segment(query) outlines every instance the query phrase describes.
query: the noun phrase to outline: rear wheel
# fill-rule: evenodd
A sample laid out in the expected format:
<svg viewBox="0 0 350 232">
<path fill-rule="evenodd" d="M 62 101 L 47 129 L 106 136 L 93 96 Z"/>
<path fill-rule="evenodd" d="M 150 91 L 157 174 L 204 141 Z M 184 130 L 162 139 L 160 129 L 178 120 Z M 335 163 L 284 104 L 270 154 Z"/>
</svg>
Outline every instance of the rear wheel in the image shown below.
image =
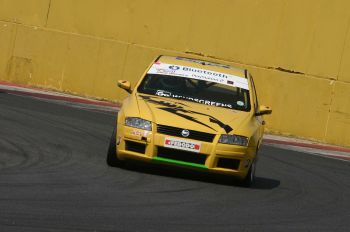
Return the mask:
<svg viewBox="0 0 350 232">
<path fill-rule="evenodd" d="M 117 155 L 116 146 L 116 129 L 114 129 L 110 139 L 109 147 L 108 149 L 106 161 L 108 165 L 114 167 L 118 167 L 122 166 L 123 162 L 122 160 L 118 159 Z"/>
</svg>

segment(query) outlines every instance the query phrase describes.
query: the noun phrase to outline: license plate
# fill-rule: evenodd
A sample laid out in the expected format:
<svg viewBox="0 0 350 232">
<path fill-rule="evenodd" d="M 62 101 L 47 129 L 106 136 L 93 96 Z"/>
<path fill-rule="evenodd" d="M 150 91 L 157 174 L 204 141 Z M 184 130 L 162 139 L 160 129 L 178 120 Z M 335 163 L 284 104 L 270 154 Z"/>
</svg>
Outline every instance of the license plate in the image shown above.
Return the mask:
<svg viewBox="0 0 350 232">
<path fill-rule="evenodd" d="M 164 143 L 164 147 L 173 148 L 181 150 L 189 151 L 194 152 L 200 153 L 201 144 L 200 142 L 196 142 L 184 140 L 172 138 L 165 138 Z"/>
</svg>

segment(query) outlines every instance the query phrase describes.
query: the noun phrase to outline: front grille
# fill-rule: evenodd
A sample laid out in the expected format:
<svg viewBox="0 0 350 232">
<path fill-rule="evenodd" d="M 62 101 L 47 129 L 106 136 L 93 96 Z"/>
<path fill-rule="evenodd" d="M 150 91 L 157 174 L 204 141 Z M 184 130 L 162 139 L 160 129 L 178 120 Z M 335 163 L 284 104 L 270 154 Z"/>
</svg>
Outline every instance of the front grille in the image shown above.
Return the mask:
<svg viewBox="0 0 350 232">
<path fill-rule="evenodd" d="M 135 152 L 144 154 L 145 152 L 146 146 L 145 144 L 131 141 L 125 141 L 125 148 L 126 150 Z"/>
<path fill-rule="evenodd" d="M 218 160 L 217 167 L 221 168 L 232 169 L 237 170 L 239 168 L 240 160 L 235 159 L 223 158 L 219 158 Z"/>
<path fill-rule="evenodd" d="M 214 136 L 215 138 L 215 134 L 212 134 L 198 131 L 190 130 L 189 131 L 190 133 L 188 137 L 185 138 L 208 142 L 213 142 Z M 183 137 L 181 133 L 184 129 L 182 128 L 173 127 L 169 126 L 161 125 L 157 125 L 157 132 L 161 134 L 170 135 L 172 136 Z"/>
<path fill-rule="evenodd" d="M 158 147 L 158 152 L 157 156 L 160 157 L 169 159 L 174 160 L 180 161 L 193 163 L 200 164 L 204 165 L 206 160 L 207 156 L 203 154 L 185 151 L 173 149 L 162 147 Z"/>
</svg>

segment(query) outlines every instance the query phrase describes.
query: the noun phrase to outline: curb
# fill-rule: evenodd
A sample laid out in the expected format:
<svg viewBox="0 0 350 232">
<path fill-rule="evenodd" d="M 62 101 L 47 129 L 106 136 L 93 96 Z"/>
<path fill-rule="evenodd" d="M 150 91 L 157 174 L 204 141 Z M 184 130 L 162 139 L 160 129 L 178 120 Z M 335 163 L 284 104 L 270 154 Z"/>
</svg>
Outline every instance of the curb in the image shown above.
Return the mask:
<svg viewBox="0 0 350 232">
<path fill-rule="evenodd" d="M 263 143 L 268 144 L 272 144 L 287 145 L 300 147 L 317 149 L 321 150 L 332 151 L 343 152 L 350 153 L 350 149 L 348 148 L 341 147 L 329 145 L 319 144 L 309 143 L 290 141 L 279 140 L 271 139 L 263 139 Z"/>
<path fill-rule="evenodd" d="M 350 161 L 350 149 L 348 148 L 332 145 L 317 143 L 306 140 L 302 140 L 288 137 L 277 136 L 275 135 L 265 134 L 264 137 L 268 137 L 263 139 L 263 144 L 276 147 L 283 149 L 296 151 L 313 155 L 344 161 Z"/>
<path fill-rule="evenodd" d="M 100 106 L 120 108 L 120 104 L 97 100 L 90 99 L 71 95 L 52 91 L 45 90 L 33 87 L 1 81 L 0 82 L 0 90 L 5 90 L 6 92 L 23 96 L 29 96 L 47 99 L 52 100 L 64 101 L 83 104 L 88 105 Z"/>
</svg>

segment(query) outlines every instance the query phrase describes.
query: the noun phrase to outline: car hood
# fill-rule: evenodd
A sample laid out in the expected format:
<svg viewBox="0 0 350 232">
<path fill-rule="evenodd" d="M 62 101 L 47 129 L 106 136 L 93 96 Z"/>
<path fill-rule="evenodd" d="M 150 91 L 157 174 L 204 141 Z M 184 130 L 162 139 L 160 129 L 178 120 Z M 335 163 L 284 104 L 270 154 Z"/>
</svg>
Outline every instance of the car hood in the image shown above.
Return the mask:
<svg viewBox="0 0 350 232">
<path fill-rule="evenodd" d="M 161 97 L 149 95 L 136 94 L 140 116 L 140 117 L 161 125 L 167 125 L 175 127 L 206 132 L 209 133 L 230 133 L 241 127 L 249 118 L 250 114 L 249 112 L 237 111 L 220 107 L 209 106 L 197 103 L 186 101 Z"/>
</svg>

